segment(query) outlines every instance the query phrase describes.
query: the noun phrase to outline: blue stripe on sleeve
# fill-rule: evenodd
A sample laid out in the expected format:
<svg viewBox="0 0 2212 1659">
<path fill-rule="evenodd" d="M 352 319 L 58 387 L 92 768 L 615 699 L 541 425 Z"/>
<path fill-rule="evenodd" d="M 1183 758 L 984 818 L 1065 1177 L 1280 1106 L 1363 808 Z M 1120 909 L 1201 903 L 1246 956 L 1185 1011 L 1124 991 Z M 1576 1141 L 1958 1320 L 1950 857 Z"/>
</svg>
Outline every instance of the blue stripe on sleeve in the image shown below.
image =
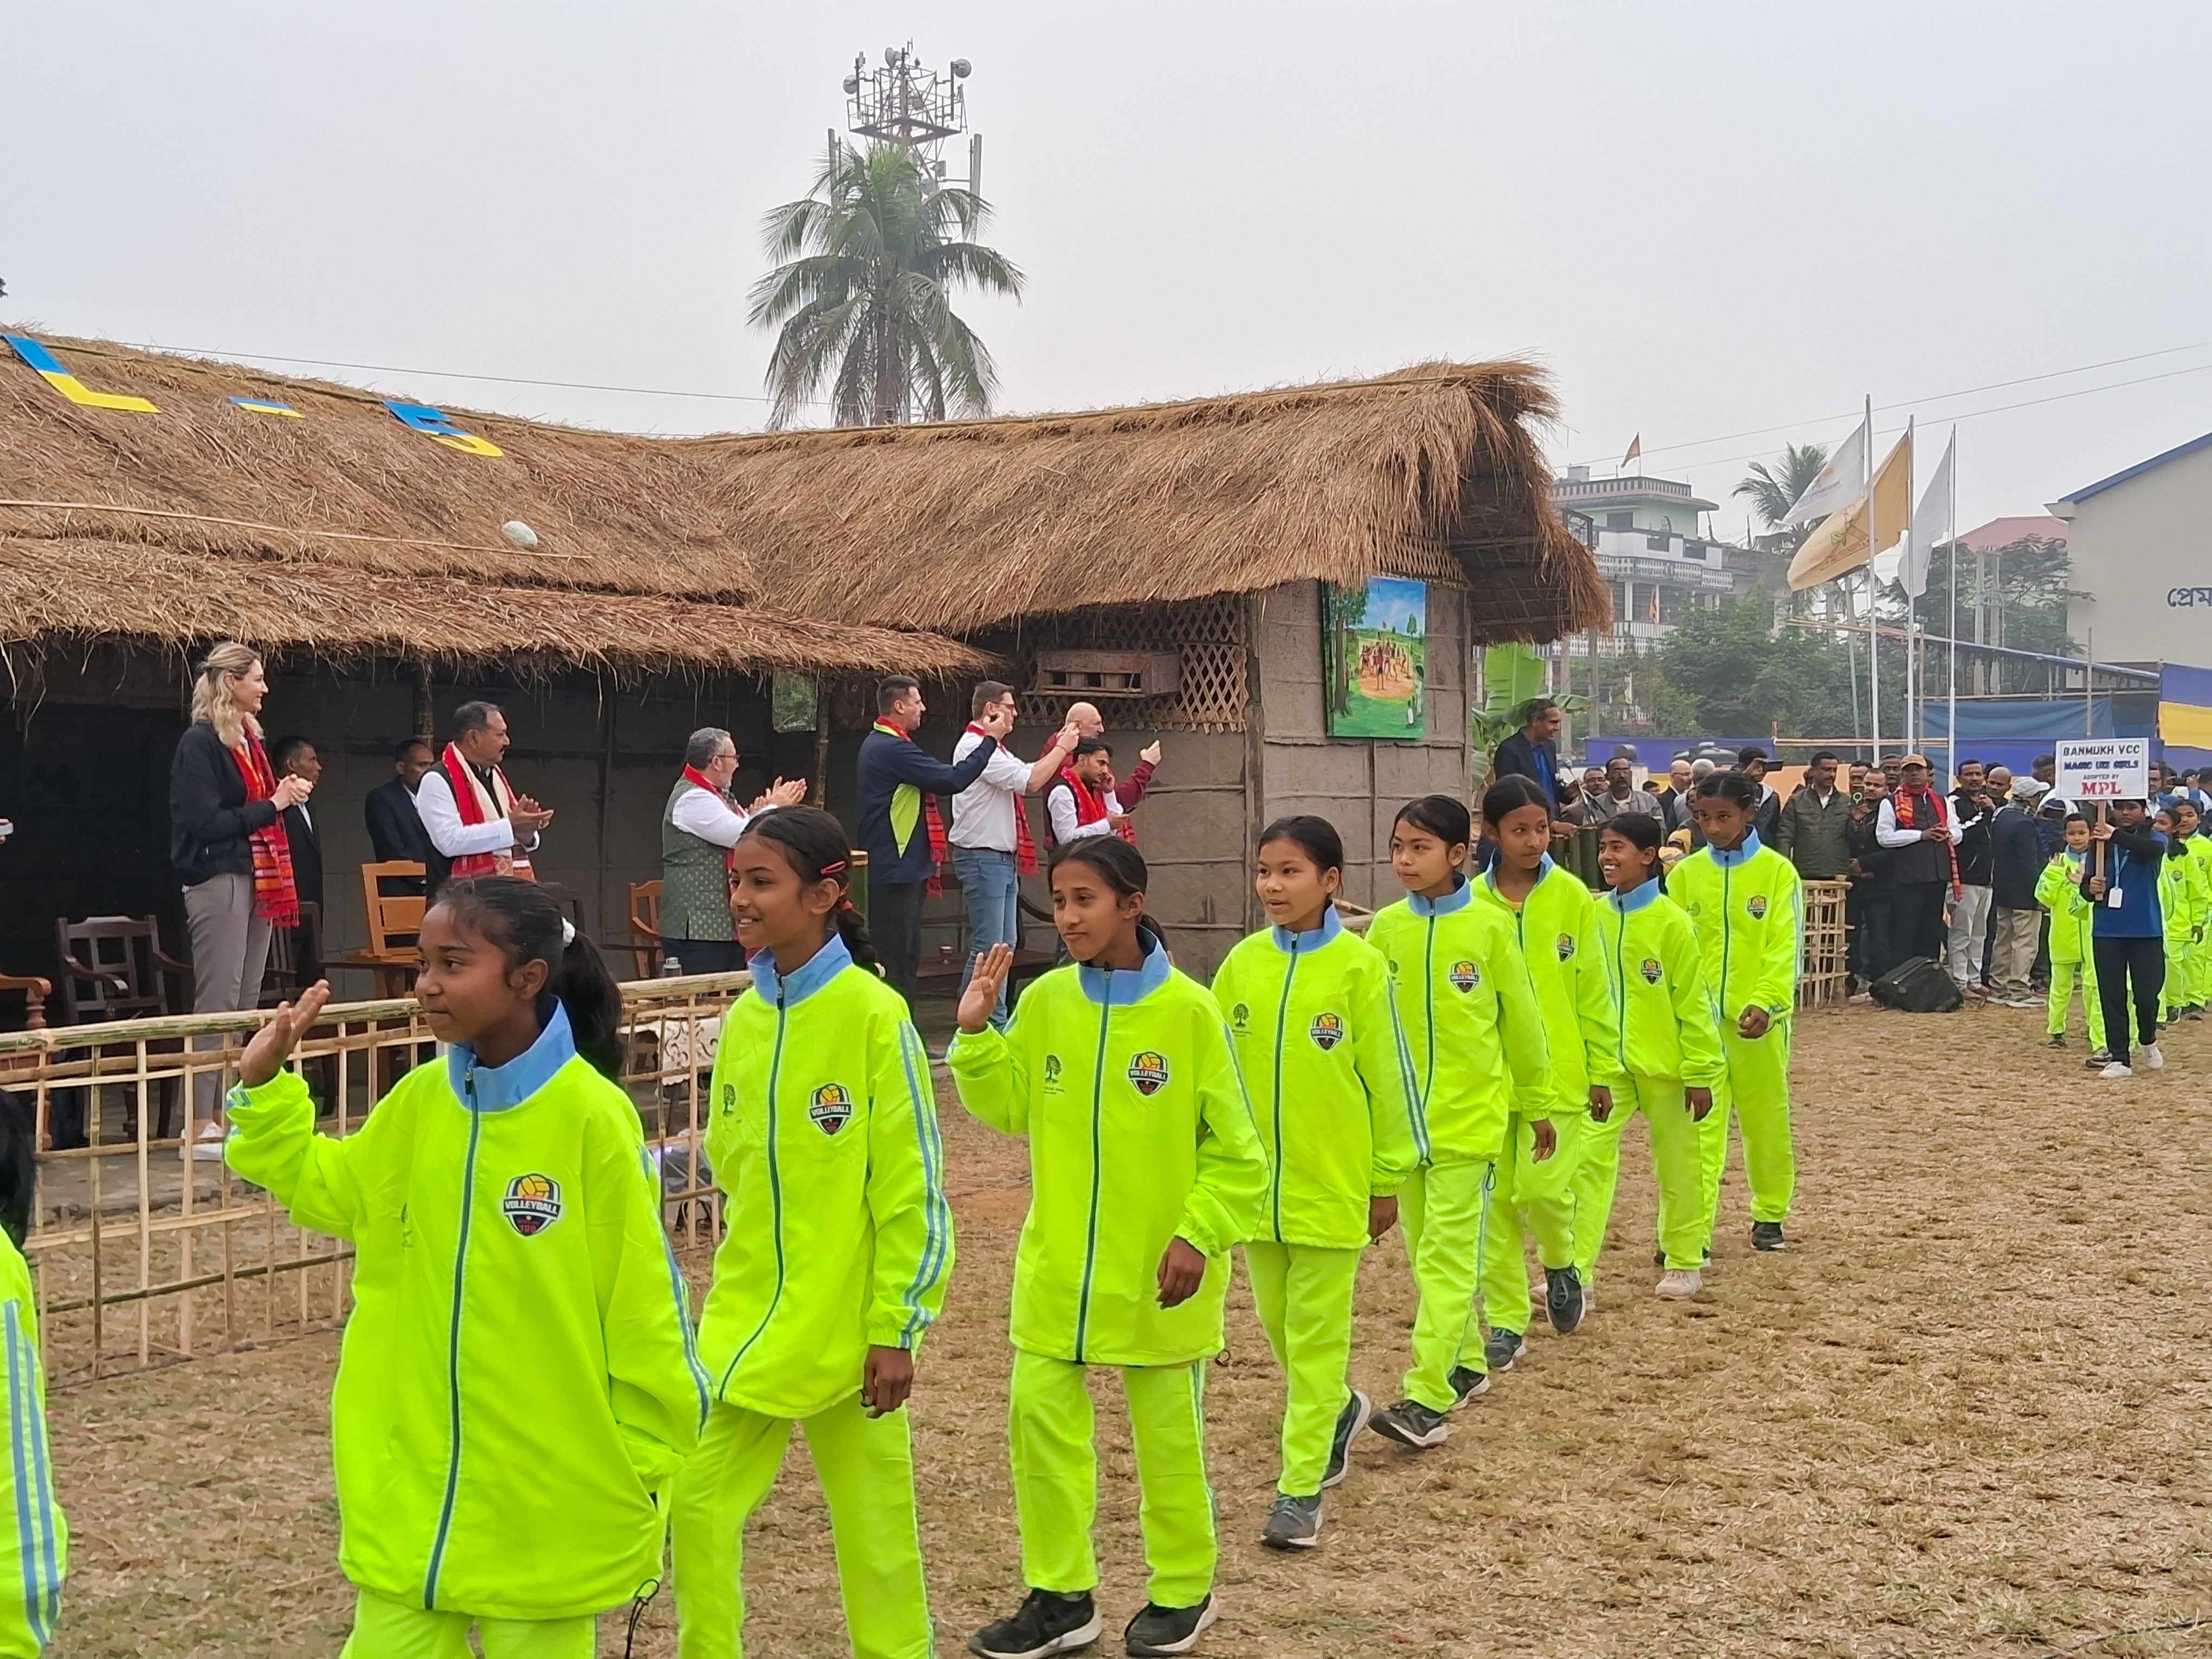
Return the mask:
<svg viewBox="0 0 2212 1659">
<path fill-rule="evenodd" d="M 698 1395 L 699 1430 L 704 1431 L 709 1408 L 712 1384 L 697 1354 L 696 1330 L 690 1314 L 687 1288 L 665 1223 L 664 1194 L 660 1179 L 645 1147 L 639 1147 L 641 1167 L 653 1195 L 654 1220 L 660 1227 L 665 1255 L 686 1364 L 692 1376 Z"/>
<path fill-rule="evenodd" d="M 942 1189 L 942 1148 L 939 1128 L 915 1063 L 921 1044 L 910 1023 L 902 1020 L 896 1030 L 908 1091 L 917 1141 L 921 1153 L 925 1183 L 923 1207 L 926 1230 L 925 1249 L 905 1298 L 910 1313 L 902 1334 L 902 1346 L 910 1349 L 932 1321 L 922 1298 L 941 1277 L 950 1249 L 950 1215 Z"/>
</svg>

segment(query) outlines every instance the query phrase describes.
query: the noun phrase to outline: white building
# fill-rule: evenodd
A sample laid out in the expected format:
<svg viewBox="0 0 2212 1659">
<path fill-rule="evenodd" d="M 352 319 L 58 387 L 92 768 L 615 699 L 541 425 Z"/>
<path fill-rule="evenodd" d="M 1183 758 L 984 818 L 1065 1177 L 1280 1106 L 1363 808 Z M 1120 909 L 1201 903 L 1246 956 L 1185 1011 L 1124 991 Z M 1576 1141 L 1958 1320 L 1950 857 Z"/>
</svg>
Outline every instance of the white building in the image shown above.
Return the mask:
<svg viewBox="0 0 2212 1659">
<path fill-rule="evenodd" d="M 2067 538 L 2074 584 L 2083 592 L 2069 607 L 2069 632 L 2100 660 L 2212 665 L 2212 434 L 2208 434 L 2048 504 L 2050 512 L 2069 523 Z"/>
<path fill-rule="evenodd" d="M 1747 585 L 1743 550 L 1699 535 L 1701 514 L 1715 510 L 1717 504 L 1697 498 L 1686 483 L 1640 477 L 1591 479 L 1585 466 L 1572 466 L 1554 485 L 1554 502 L 1571 526 L 1595 553 L 1599 568 L 1613 591 L 1613 628 L 1596 640 L 1599 654 L 1619 654 L 1632 644 L 1645 649 L 1660 641 L 1692 608 L 1712 608 Z M 1588 657 L 1589 636 L 1577 635 L 1557 647 L 1577 659 Z"/>
</svg>

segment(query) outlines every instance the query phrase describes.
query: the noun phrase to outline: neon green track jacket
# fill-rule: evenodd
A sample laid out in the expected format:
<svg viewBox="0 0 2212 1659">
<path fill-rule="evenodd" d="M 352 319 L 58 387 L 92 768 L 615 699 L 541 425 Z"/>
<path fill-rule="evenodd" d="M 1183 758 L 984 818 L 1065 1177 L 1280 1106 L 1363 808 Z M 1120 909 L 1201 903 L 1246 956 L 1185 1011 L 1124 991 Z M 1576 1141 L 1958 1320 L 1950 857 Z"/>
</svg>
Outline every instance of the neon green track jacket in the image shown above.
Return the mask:
<svg viewBox="0 0 2212 1659">
<path fill-rule="evenodd" d="M 1760 1006 L 1779 1021 L 1794 1012 L 1802 951 L 1802 884 L 1790 860 L 1760 844 L 1754 831 L 1732 852 L 1705 846 L 1683 859 L 1667 877 L 1668 891 L 1694 922 L 1721 1018 L 1732 1028 L 1746 1007 Z"/>
<path fill-rule="evenodd" d="M 354 1243 L 354 1300 L 332 1401 L 333 1453 L 342 1522 L 341 1565 L 355 1584 L 409 1607 L 528 1621 L 574 1617 L 619 1606 L 660 1575 L 662 1527 L 656 1492 L 695 1446 L 708 1406 L 708 1380 L 694 1353 L 684 1288 L 663 1230 L 659 1186 L 647 1163 L 638 1115 L 624 1093 L 576 1054 L 567 1016 L 558 1005 L 534 1045 L 503 1066 L 482 1066 L 465 1044 L 409 1073 L 349 1138 L 319 1136 L 307 1085 L 292 1072 L 230 1095 L 226 1159 L 240 1176 L 272 1191 L 298 1225 Z"/>
<path fill-rule="evenodd" d="M 1550 1034 L 1550 1052 L 1555 1113 L 1586 1112 L 1590 1087 L 1617 1082 L 1617 1014 L 1608 976 L 1595 950 L 1593 895 L 1580 879 L 1545 855 L 1537 880 L 1517 912 L 1498 891 L 1493 878 L 1486 873 L 1476 885 L 1477 895 L 1496 907 L 1511 922 Z"/>
<path fill-rule="evenodd" d="M 1644 1078 L 1678 1079 L 1687 1087 L 1718 1088 L 1726 1077 L 1726 1058 L 1718 1034 L 1717 1015 L 1695 928 L 1682 908 L 1663 893 L 1656 878 L 1626 895 L 1607 893 L 1595 906 L 1597 951 L 1613 981 L 1621 1015 L 1617 1060 L 1619 1070 Z"/>
<path fill-rule="evenodd" d="M 2050 951 L 2052 961 L 2078 963 L 2093 954 L 2090 948 L 2094 905 L 2082 889 L 2085 857 L 2063 848 L 2054 855 L 2039 878 L 2033 896 L 2051 916 Z"/>
<path fill-rule="evenodd" d="M 1227 1022 L 1272 1169 L 1267 1203 L 1255 1238 L 1328 1248 L 1365 1247 L 1370 1197 L 1395 1194 L 1431 1152 L 1407 1047 L 1395 1006 L 1389 963 L 1369 943 L 1346 932 L 1332 905 L 1317 928 L 1301 933 L 1273 927 L 1247 937 L 1231 949 L 1213 978 L 1213 994 Z"/>
<path fill-rule="evenodd" d="M 1267 1160 L 1218 1012 L 1205 988 L 1171 967 L 1160 944 L 1152 940 L 1142 968 L 1128 971 L 1069 965 L 1040 976 L 1021 996 L 1007 1030 L 960 1034 L 947 1059 L 964 1108 L 995 1130 L 1029 1135 L 1033 1195 L 1018 1245 L 1010 1325 L 1014 1346 L 1047 1358 L 1108 1365 L 1179 1365 L 1216 1354 L 1224 1345 L 1223 1312 L 1233 1244 L 1251 1235 L 1268 1187 Z M 1157 1273 L 1170 1242 L 1181 1236 L 1208 1258 L 1200 1290 L 1173 1310 L 1158 1306 Z"/>
<path fill-rule="evenodd" d="M 1549 1048 L 1536 994 L 1509 920 L 1496 906 L 1478 902 L 1472 884 L 1464 882 L 1454 893 L 1433 901 L 1413 894 L 1376 913 L 1366 937 L 1389 964 L 1433 1164 L 1494 1161 L 1501 1153 L 1509 1111 L 1539 1119 L 1553 1111 Z"/>
<path fill-rule="evenodd" d="M 3 1329 L 11 1451 L 0 1469 L 8 1514 L 14 1517 L 13 1528 L 0 1524 L 0 1655 L 9 1659 L 33 1659 L 52 1638 L 68 1562 L 68 1529 L 56 1496 L 46 1438 L 43 1377 L 38 1347 L 36 1303 L 27 1264 L 11 1238 L 0 1231 L 0 1331 Z"/>
<path fill-rule="evenodd" d="M 729 1009 L 717 1049 L 707 1145 L 728 1224 L 701 1323 L 700 1352 L 720 1400 L 776 1418 L 809 1418 L 860 1389 L 869 1346 L 915 1349 L 940 1309 L 953 1258 L 952 1220 L 943 1193 L 943 1158 L 927 1061 L 900 996 L 875 975 L 855 965 L 841 939 L 833 938 L 796 973 L 779 976 L 769 957 L 755 958 L 753 988 Z"/>
</svg>

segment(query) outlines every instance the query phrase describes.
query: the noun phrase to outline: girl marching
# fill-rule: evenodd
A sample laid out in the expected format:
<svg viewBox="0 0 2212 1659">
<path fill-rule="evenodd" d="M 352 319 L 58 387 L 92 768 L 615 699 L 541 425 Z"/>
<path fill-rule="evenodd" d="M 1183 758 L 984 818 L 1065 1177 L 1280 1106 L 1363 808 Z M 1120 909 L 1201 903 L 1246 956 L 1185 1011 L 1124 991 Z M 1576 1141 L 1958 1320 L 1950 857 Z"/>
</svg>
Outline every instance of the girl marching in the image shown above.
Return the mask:
<svg viewBox="0 0 2212 1659">
<path fill-rule="evenodd" d="M 969 1645 L 985 1659 L 1029 1659 L 1087 1646 L 1101 1634 L 1091 1529 L 1097 1505 L 1097 1455 L 1088 1372 L 1094 1365 L 1118 1371 L 1130 1416 L 1150 1581 L 1148 1602 L 1125 1631 L 1126 1651 L 1139 1656 L 1185 1654 L 1214 1620 L 1215 1523 L 1204 1457 L 1203 1397 L 1206 1360 L 1221 1350 L 1231 1247 L 1254 1230 L 1268 1184 L 1267 1164 L 1218 1012 L 1205 989 L 1172 967 L 1159 933 L 1145 915 L 1146 863 L 1133 847 L 1115 836 L 1096 836 L 1063 846 L 1050 868 L 1055 925 L 1074 962 L 1040 977 L 1022 997 L 1003 1035 L 988 1024 L 1013 959 L 1004 945 L 982 957 L 962 999 L 948 1063 L 964 1107 L 995 1130 L 1029 1136 L 1032 1199 L 1018 1253 L 1011 1323 L 1015 1357 L 1009 1395 L 1010 1445 L 1029 1595 L 1017 1613 L 978 1632 Z"/>
<path fill-rule="evenodd" d="M 2064 1048 L 2069 1008 L 2079 984 L 2092 1066 L 2106 1064 L 2103 1013 L 2096 981 L 2091 932 L 2093 907 L 2084 889 L 2091 836 L 2087 820 L 2077 813 L 2068 816 L 2063 826 L 2063 842 L 2038 879 L 2033 896 L 2049 915 L 2051 976 L 2047 1003 L 2047 1032 L 2051 1048 Z"/>
<path fill-rule="evenodd" d="M 1448 1435 L 1447 1413 L 1489 1387 L 1476 1302 L 1489 1194 L 1509 1115 L 1517 1109 L 1534 1118 L 1548 1113 L 1550 1061 L 1541 1014 L 1510 924 L 1497 907 L 1477 902 L 1466 869 L 1473 827 L 1466 806 L 1450 797 L 1433 794 L 1407 805 L 1393 823 L 1392 865 L 1407 895 L 1376 915 L 1367 939 L 1389 963 L 1413 1069 L 1417 1108 L 1429 1133 L 1429 1153 L 1401 1191 L 1401 1218 L 1419 1302 L 1401 1400 L 1371 1419 L 1376 1432 L 1416 1449 L 1439 1444 Z"/>
<path fill-rule="evenodd" d="M 1661 825 L 1648 815 L 1630 813 L 1610 820 L 1600 832 L 1599 869 L 1611 887 L 1596 907 L 1598 952 L 1611 977 L 1620 1012 L 1616 1081 L 1608 1102 L 1591 1107 L 1592 1133 L 1606 1135 L 1614 1151 L 1610 1166 L 1617 1171 L 1620 1135 L 1628 1118 L 1640 1112 L 1645 1118 L 1658 1199 L 1658 1235 L 1663 1273 L 1655 1292 L 1661 1299 L 1686 1299 L 1702 1288 L 1701 1267 L 1710 1224 L 1705 1194 L 1702 1126 L 1711 1116 L 1726 1066 L 1695 931 L 1686 914 L 1661 890 Z M 1578 1236 L 1603 1240 L 1615 1189 L 1610 1180 L 1577 1212 Z"/>
<path fill-rule="evenodd" d="M 1396 1223 L 1399 1192 L 1430 1151 L 1393 1002 L 1389 965 L 1373 947 L 1344 929 L 1333 902 L 1342 878 L 1342 842 L 1326 819 L 1304 815 L 1279 819 L 1262 832 L 1255 853 L 1255 891 L 1272 926 L 1231 947 L 1212 984 L 1249 1091 L 1272 1170 L 1264 1214 L 1243 1250 L 1256 1313 L 1287 1382 L 1277 1494 L 1261 1541 L 1276 1549 L 1310 1548 L 1317 1542 L 1324 1490 L 1346 1478 L 1351 1442 L 1370 1417 L 1370 1402 L 1348 1382 L 1356 1278 L 1363 1250 Z"/>
<path fill-rule="evenodd" d="M 328 1000 L 321 983 L 279 1010 L 247 1045 L 230 1099 L 227 1162 L 276 1196 L 297 1225 L 352 1242 L 355 1297 L 331 1407 L 343 1571 L 359 1589 L 349 1659 L 463 1656 L 473 1623 L 487 1659 L 591 1659 L 597 1614 L 647 1592 L 661 1577 L 663 1489 L 696 1443 L 708 1397 L 635 1109 L 622 1089 L 617 990 L 596 951 L 535 882 L 489 876 L 449 883 L 421 922 L 418 1000 L 446 1053 L 410 1072 L 347 1139 L 319 1136 L 307 1084 L 283 1064 Z"/>
<path fill-rule="evenodd" d="M 848 902 L 848 836 L 836 817 L 813 808 L 791 807 L 757 817 L 731 851 L 732 915 L 755 979 L 726 1018 L 716 1053 L 705 1149 L 725 1199 L 726 1233 L 698 1336 L 714 1400 L 699 1449 L 677 1481 L 672 1520 L 680 1655 L 703 1659 L 743 1652 L 742 1530 L 776 1477 L 794 1423 L 801 1427 L 828 1503 L 848 1632 L 857 1659 L 927 1659 L 934 1651 L 920 1553 L 908 1413 L 915 1352 L 941 1305 L 953 1255 L 951 1215 L 943 1193 L 943 1158 L 927 1059 L 900 997 L 882 979 L 865 926 Z"/>
</svg>

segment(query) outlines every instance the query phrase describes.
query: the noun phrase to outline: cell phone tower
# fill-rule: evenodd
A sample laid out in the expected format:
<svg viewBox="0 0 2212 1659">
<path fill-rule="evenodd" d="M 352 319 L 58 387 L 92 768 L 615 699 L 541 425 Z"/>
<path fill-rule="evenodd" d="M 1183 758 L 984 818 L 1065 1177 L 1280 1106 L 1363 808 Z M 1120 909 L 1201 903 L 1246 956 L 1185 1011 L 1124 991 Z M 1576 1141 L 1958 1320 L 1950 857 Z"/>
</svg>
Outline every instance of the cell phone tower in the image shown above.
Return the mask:
<svg viewBox="0 0 2212 1659">
<path fill-rule="evenodd" d="M 871 67 L 865 53 L 856 55 L 852 70 L 842 83 L 848 98 L 848 127 L 851 132 L 873 140 L 902 144 L 916 154 L 925 176 L 940 185 L 953 185 L 980 194 L 983 136 L 969 131 L 963 84 L 973 70 L 969 60 L 955 58 L 943 73 L 921 64 L 910 41 L 902 47 L 885 47 L 880 67 Z M 950 178 L 943 153 L 947 143 L 965 133 L 968 138 L 968 168 L 965 179 Z"/>
</svg>

